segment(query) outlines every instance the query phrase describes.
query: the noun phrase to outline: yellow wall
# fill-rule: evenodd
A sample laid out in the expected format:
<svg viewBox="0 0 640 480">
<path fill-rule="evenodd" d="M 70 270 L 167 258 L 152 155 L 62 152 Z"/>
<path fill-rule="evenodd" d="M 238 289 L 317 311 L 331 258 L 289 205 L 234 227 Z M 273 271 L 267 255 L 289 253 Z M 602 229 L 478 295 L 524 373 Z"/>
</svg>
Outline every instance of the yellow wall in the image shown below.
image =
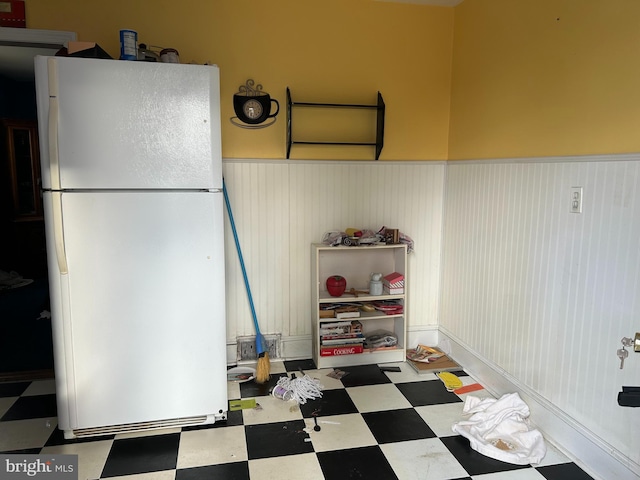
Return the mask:
<svg viewBox="0 0 640 480">
<path fill-rule="evenodd" d="M 640 152 L 640 136 L 635 133 L 640 121 L 640 0 L 466 0 L 455 8 L 435 7 L 364 0 L 188 0 L 180 2 L 142 0 L 27 0 L 27 27 L 33 28 L 77 31 L 80 40 L 95 40 L 115 58 L 119 53 L 118 31 L 122 28 L 136 28 L 141 42 L 179 49 L 182 62 L 216 62 L 222 69 L 223 156 L 238 158 L 285 158 L 285 88 L 290 86 L 294 100 L 375 104 L 377 90 L 382 93 L 387 107 L 383 160 L 433 160 Z M 305 111 L 294 109 L 294 138 L 345 141 L 374 139 L 374 116 L 363 111 Z M 253 78 L 281 103 L 282 109 L 274 126 L 252 132 L 231 125 L 233 95 L 248 78 Z M 332 147 L 314 148 L 293 146 L 292 158 L 373 158 L 372 147 Z"/>
<path fill-rule="evenodd" d="M 303 0 L 144 0 L 26 0 L 28 28 L 75 31 L 80 41 L 95 41 L 116 59 L 119 55 L 119 29 L 137 29 L 140 42 L 178 49 L 182 62 L 216 63 L 221 70 L 223 156 L 238 158 L 285 158 L 285 90 L 290 87 L 295 101 L 375 104 L 377 91 L 381 92 L 387 105 L 385 143 L 381 160 L 442 160 L 447 158 L 454 12 L 451 8 L 389 3 L 370 0 L 325 0 L 318 2 Z M 232 126 L 228 119 L 233 116 L 232 96 L 251 77 L 280 102 L 282 109 L 274 126 L 260 130 L 247 130 Z M 319 112 L 323 124 L 319 125 L 315 117 L 293 124 L 317 131 L 322 135 L 336 135 L 336 140 L 375 140 L 375 118 L 362 113 L 347 125 L 338 121 L 348 113 L 335 111 L 333 118 Z M 373 147 L 325 147 L 314 149 L 293 146 L 291 158 L 374 158 Z M 320 132 L 326 123 L 336 127 L 335 133 Z"/>
<path fill-rule="evenodd" d="M 455 11 L 455 25 L 449 159 L 624 153 L 640 151 L 640 0 L 465 0 Z"/>
</svg>

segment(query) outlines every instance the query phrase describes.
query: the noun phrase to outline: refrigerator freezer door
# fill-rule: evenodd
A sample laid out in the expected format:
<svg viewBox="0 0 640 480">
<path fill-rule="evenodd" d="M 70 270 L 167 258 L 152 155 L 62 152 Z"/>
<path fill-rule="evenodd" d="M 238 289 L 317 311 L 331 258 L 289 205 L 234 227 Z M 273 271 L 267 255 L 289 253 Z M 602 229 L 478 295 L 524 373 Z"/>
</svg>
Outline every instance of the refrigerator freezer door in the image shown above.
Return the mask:
<svg viewBox="0 0 640 480">
<path fill-rule="evenodd" d="M 60 186 L 53 184 L 54 189 L 222 189 L 221 164 L 219 69 L 215 66 L 190 65 L 39 56 L 35 61 L 37 99 L 41 154 L 43 188 L 50 189 L 58 173 Z M 57 157 L 60 171 L 51 172 L 49 163 Z"/>
<path fill-rule="evenodd" d="M 118 192 L 92 193 L 61 193 L 68 275 L 59 275 L 52 283 L 52 305 L 56 361 L 64 358 L 65 365 L 56 364 L 56 370 L 64 368 L 65 390 L 60 393 L 61 429 L 70 430 L 215 414 L 227 411 L 226 374 L 226 336 L 225 315 L 222 193 L 200 192 Z M 51 203 L 51 193 L 46 193 L 47 206 Z M 54 259 L 49 266 L 55 270 L 57 264 Z"/>
</svg>

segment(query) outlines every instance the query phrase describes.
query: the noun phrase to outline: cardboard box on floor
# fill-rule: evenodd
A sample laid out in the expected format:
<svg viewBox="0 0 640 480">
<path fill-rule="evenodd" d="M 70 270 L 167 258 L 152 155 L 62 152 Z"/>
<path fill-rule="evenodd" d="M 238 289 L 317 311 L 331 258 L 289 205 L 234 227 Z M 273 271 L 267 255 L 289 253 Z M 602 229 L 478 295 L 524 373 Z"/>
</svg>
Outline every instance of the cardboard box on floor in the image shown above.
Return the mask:
<svg viewBox="0 0 640 480">
<path fill-rule="evenodd" d="M 419 374 L 434 373 L 446 371 L 451 371 L 462 370 L 462 367 L 446 355 L 444 355 L 439 358 L 433 360 L 429 362 L 424 362 L 414 361 L 408 358 L 407 359 L 407 363 Z"/>
</svg>

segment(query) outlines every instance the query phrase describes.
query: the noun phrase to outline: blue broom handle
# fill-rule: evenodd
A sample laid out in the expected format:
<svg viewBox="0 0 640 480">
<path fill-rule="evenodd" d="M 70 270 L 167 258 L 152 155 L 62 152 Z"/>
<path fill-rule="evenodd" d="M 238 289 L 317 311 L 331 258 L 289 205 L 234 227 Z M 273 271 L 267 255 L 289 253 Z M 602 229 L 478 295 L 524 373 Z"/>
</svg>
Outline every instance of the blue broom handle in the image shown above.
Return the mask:
<svg viewBox="0 0 640 480">
<path fill-rule="evenodd" d="M 231 225 L 237 251 L 240 263 L 245 285 L 252 315 L 257 337 L 256 345 L 257 355 L 264 353 L 264 348 L 262 344 L 261 335 L 258 323 L 247 274 L 240 245 L 234 220 L 224 178 L 223 179 L 223 191 L 226 207 Z"/>
</svg>

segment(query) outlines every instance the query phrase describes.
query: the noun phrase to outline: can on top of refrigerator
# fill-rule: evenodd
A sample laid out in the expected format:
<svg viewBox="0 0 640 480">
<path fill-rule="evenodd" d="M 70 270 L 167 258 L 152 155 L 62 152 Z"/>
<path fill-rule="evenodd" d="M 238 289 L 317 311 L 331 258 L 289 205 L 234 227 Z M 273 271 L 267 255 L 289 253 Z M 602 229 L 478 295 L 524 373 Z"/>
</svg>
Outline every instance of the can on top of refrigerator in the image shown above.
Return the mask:
<svg viewBox="0 0 640 480">
<path fill-rule="evenodd" d="M 160 58 L 161 62 L 166 63 L 180 63 L 178 50 L 171 48 L 166 48 L 160 51 Z"/>
<path fill-rule="evenodd" d="M 120 60 L 137 60 L 137 56 L 138 44 L 137 42 L 138 38 L 137 31 L 128 29 L 120 30 L 120 41 L 121 49 Z"/>
</svg>

